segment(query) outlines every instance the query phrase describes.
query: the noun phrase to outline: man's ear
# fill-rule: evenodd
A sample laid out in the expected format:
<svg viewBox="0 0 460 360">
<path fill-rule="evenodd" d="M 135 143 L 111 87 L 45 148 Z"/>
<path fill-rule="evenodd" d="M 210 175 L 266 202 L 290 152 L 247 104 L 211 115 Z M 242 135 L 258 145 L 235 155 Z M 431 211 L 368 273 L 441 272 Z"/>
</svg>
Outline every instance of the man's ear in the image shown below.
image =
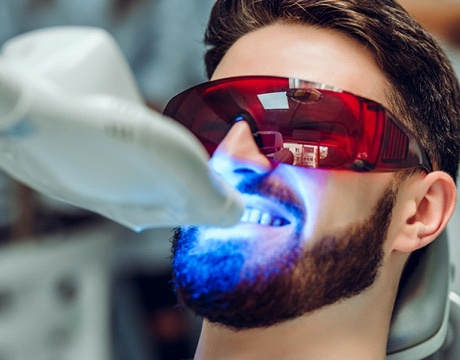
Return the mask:
<svg viewBox="0 0 460 360">
<path fill-rule="evenodd" d="M 396 207 L 393 215 L 398 225 L 398 229 L 393 244 L 393 249 L 403 252 L 411 252 L 427 245 L 435 239 L 442 231 L 446 226 L 455 208 L 457 196 L 455 183 L 451 177 L 447 173 L 440 171 L 434 171 L 422 177 L 417 175 L 411 177 L 405 181 L 399 192 L 398 197 L 401 201 L 399 206 Z"/>
</svg>

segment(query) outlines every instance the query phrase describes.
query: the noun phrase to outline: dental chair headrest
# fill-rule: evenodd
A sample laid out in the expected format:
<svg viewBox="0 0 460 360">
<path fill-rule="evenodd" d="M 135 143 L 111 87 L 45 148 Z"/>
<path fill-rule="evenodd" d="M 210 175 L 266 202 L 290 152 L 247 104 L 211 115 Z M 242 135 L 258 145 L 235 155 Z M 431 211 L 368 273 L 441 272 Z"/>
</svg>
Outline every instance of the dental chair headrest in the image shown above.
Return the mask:
<svg viewBox="0 0 460 360">
<path fill-rule="evenodd" d="M 387 347 L 387 359 L 395 360 L 400 359 L 422 359 L 436 352 L 442 345 L 446 337 L 448 325 L 449 299 L 451 272 L 447 234 L 445 229 L 442 234 L 430 245 L 412 254 L 403 273 L 395 305 Z"/>
</svg>

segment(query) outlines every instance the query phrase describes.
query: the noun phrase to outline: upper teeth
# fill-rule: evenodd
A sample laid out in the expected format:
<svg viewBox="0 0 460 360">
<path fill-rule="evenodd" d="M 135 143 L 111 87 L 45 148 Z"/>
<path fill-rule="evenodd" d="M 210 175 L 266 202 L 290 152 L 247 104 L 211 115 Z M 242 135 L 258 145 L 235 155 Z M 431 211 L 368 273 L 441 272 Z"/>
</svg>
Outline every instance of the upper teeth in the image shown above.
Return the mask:
<svg viewBox="0 0 460 360">
<path fill-rule="evenodd" d="M 273 216 L 270 214 L 257 209 L 253 209 L 247 208 L 244 212 L 241 219 L 242 222 L 255 223 L 263 225 L 272 226 L 282 226 L 288 223 L 286 219 L 279 217 Z"/>
</svg>

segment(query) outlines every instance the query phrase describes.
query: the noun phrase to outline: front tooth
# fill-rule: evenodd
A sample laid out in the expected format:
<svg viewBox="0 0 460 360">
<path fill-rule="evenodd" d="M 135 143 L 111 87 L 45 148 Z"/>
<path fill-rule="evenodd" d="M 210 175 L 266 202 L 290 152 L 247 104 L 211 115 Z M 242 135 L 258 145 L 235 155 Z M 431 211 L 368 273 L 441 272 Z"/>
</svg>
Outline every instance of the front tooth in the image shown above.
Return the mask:
<svg viewBox="0 0 460 360">
<path fill-rule="evenodd" d="M 271 216 L 269 215 L 271 214 L 265 213 L 261 216 L 260 223 L 260 224 L 265 225 L 270 225 L 272 220 Z"/>
<path fill-rule="evenodd" d="M 250 209 L 249 211 L 249 209 L 245 209 L 241 218 L 241 221 L 246 222 L 249 220 Z"/>
<path fill-rule="evenodd" d="M 249 222 L 254 223 L 258 223 L 260 221 L 261 215 L 261 211 L 260 211 L 256 209 L 252 209 L 250 212 L 249 217 Z"/>
</svg>

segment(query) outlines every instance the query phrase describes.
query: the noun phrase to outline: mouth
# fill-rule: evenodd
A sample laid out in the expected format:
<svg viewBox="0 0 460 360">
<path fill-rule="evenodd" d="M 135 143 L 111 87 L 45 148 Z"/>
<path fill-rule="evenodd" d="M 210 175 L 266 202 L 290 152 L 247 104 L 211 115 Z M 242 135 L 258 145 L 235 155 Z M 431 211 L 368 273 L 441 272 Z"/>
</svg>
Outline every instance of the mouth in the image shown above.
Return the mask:
<svg viewBox="0 0 460 360">
<path fill-rule="evenodd" d="M 268 212 L 259 209 L 247 207 L 245 210 L 240 220 L 242 223 L 257 224 L 265 226 L 282 227 L 290 224 L 290 221 L 283 217 L 278 215 L 272 214 Z"/>
</svg>

